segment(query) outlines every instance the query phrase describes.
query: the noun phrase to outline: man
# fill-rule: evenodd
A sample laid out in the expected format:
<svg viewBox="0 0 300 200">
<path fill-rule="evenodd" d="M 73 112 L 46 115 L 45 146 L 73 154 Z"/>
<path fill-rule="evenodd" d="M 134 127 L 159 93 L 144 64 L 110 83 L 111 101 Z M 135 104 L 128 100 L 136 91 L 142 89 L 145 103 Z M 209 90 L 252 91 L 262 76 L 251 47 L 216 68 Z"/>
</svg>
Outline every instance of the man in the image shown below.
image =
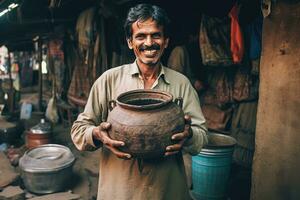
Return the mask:
<svg viewBox="0 0 300 200">
<path fill-rule="evenodd" d="M 168 19 L 165 13 L 161 8 L 147 4 L 139 4 L 129 10 L 125 24 L 125 30 L 129 48 L 134 50 L 136 58 L 134 63 L 120 66 L 109 70 L 102 74 L 96 81 L 91 90 L 84 112 L 80 114 L 72 126 L 71 135 L 76 147 L 81 150 L 89 150 L 101 147 L 100 167 L 98 193 L 98 200 L 103 199 L 118 199 L 138 200 L 149 199 L 153 200 L 164 199 L 180 200 L 189 199 L 189 196 L 181 150 L 186 151 L 194 155 L 198 153 L 207 141 L 205 122 L 204 118 L 202 114 L 197 94 L 185 76 L 173 70 L 166 68 L 159 62 L 164 50 L 168 45 L 169 40 L 168 35 Z M 109 136 L 107 131 L 111 125 L 106 122 L 108 111 L 108 101 L 116 99 L 119 94 L 130 90 L 148 88 L 170 92 L 175 97 L 183 97 L 183 109 L 186 115 L 186 124 L 184 132 L 173 135 L 171 139 L 178 142 L 166 148 L 165 157 L 159 161 L 155 160 L 144 160 L 142 165 L 134 158 L 129 154 L 119 151 L 118 147 L 124 145 L 124 142 L 112 140 Z"/>
</svg>

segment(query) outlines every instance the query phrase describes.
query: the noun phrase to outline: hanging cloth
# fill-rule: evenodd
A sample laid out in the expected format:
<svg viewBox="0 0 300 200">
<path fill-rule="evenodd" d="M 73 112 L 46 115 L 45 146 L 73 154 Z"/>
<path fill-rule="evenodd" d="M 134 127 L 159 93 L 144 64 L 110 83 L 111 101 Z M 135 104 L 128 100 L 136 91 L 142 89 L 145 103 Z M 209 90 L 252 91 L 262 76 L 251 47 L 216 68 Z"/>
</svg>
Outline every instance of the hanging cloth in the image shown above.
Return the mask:
<svg viewBox="0 0 300 200">
<path fill-rule="evenodd" d="M 240 63 L 242 60 L 244 52 L 243 36 L 241 30 L 238 20 L 238 7 L 236 3 L 231 10 L 229 14 L 229 16 L 231 19 L 231 40 L 230 45 L 232 54 L 233 62 L 236 63 Z"/>
<path fill-rule="evenodd" d="M 219 18 L 203 15 L 202 17 L 199 36 L 199 42 L 201 53 L 202 61 L 203 65 L 216 66 L 228 66 L 233 64 L 230 46 L 230 17 Z"/>
<path fill-rule="evenodd" d="M 259 12 L 259 15 L 246 25 L 244 29 L 244 36 L 245 46 L 247 51 L 246 51 L 250 60 L 254 60 L 259 59 L 261 55 L 262 43 L 262 34 L 263 20 L 263 16 L 261 12 Z"/>
<path fill-rule="evenodd" d="M 96 10 L 96 8 L 92 8 L 84 10 L 82 13 L 81 12 L 77 20 L 76 27 L 76 31 L 78 35 L 78 37 L 79 47 L 83 49 L 88 49 L 88 48 L 93 42 L 95 38 L 94 31 L 94 18 Z"/>
<path fill-rule="evenodd" d="M 66 91 L 67 89 L 64 84 L 64 76 L 66 69 L 64 57 L 63 46 L 63 41 L 60 39 L 54 38 L 49 41 L 48 46 L 49 50 L 48 53 L 48 57 L 49 63 L 48 68 L 51 74 L 51 75 L 55 77 L 55 82 L 52 83 L 55 84 L 56 89 L 55 90 L 56 95 L 58 95 L 58 97 L 61 97 L 62 93 Z"/>
</svg>

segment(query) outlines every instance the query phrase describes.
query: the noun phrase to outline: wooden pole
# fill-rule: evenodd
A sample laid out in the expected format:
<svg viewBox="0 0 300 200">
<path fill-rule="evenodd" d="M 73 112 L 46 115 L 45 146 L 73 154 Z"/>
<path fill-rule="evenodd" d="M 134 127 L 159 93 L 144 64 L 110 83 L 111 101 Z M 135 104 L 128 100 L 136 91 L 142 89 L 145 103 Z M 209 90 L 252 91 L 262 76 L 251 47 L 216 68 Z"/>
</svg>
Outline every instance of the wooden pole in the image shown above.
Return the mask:
<svg viewBox="0 0 300 200">
<path fill-rule="evenodd" d="M 15 106 L 14 102 L 15 100 L 14 93 L 13 82 L 11 69 L 12 67 L 11 62 L 10 51 L 8 51 L 8 72 L 9 78 L 10 88 L 8 94 L 8 101 L 9 107 L 8 105 L 9 109 L 8 107 L 10 113 L 12 113 L 14 110 L 14 104 Z"/>
<path fill-rule="evenodd" d="M 38 67 L 39 73 L 39 83 L 38 81 L 39 87 L 39 91 L 38 89 L 39 95 L 39 103 L 38 101 L 39 109 L 40 113 L 42 110 L 42 99 L 43 101 L 42 93 L 43 88 L 42 81 L 43 83 L 42 76 L 42 40 L 40 39 L 36 42 L 38 42 L 38 65 L 39 69 Z"/>
</svg>

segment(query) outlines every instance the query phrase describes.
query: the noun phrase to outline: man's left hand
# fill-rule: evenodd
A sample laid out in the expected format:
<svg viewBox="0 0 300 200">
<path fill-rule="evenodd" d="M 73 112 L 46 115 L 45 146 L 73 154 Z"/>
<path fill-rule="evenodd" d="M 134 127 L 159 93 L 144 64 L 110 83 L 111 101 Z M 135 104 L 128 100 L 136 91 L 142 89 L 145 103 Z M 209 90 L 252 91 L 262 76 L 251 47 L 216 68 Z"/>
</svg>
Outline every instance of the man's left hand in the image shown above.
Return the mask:
<svg viewBox="0 0 300 200">
<path fill-rule="evenodd" d="M 181 151 L 183 145 L 186 140 L 192 137 L 192 133 L 193 134 L 190 126 L 191 122 L 191 120 L 190 116 L 186 115 L 184 116 L 185 120 L 185 127 L 183 132 L 174 134 L 171 139 L 175 141 L 177 141 L 177 143 L 166 147 L 165 157 L 166 156 L 174 155 L 180 151 Z"/>
</svg>

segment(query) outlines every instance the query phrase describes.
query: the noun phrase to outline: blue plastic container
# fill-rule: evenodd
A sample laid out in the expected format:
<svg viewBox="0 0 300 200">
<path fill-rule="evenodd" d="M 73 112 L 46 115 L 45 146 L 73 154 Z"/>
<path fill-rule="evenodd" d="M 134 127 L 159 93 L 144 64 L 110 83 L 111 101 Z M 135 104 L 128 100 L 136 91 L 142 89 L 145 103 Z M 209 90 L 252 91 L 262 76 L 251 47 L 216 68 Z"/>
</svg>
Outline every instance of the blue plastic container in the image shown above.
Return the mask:
<svg viewBox="0 0 300 200">
<path fill-rule="evenodd" d="M 195 199 L 200 200 L 219 200 L 227 198 L 227 191 L 230 172 L 233 152 L 236 141 L 235 139 L 229 136 L 221 134 L 209 134 L 209 144 L 204 148 L 201 151 L 197 156 L 192 156 L 192 173 L 193 189 L 192 194 Z"/>
</svg>

